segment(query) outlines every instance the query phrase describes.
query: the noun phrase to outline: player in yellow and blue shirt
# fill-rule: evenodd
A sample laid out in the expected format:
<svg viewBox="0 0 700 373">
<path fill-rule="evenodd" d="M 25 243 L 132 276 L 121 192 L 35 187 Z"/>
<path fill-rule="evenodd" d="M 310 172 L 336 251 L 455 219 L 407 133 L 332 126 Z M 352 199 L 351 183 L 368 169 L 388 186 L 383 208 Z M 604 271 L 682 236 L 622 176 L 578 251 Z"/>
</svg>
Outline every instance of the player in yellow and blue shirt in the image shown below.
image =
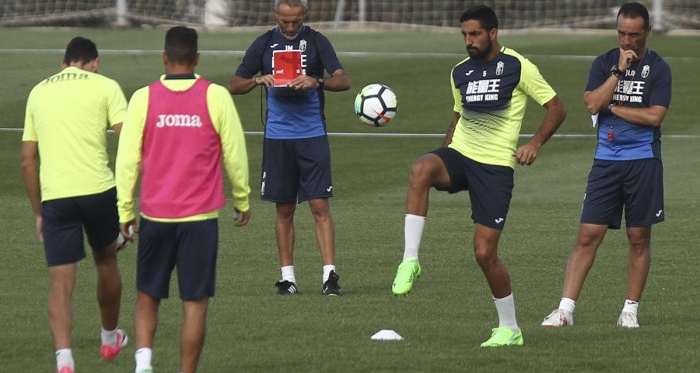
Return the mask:
<svg viewBox="0 0 700 373">
<path fill-rule="evenodd" d="M 429 192 L 431 187 L 453 193 L 468 189 L 475 228 L 473 241 L 476 258 L 488 282 L 499 315 L 499 326 L 493 329 L 491 338 L 480 346 L 487 347 L 523 345 L 522 334 L 516 320 L 514 303 L 508 271 L 498 256 L 498 242 L 505 223 L 514 184 L 513 175 L 515 164 L 530 165 L 536 160 L 541 147 L 555 132 L 567 115 L 563 104 L 532 63 L 517 53 L 500 45 L 497 39 L 498 20 L 493 10 L 485 6 L 475 6 L 465 11 L 460 18 L 462 32 L 469 56 L 452 69 L 451 86 L 455 102 L 453 120 L 442 147 L 423 156 L 413 164 L 406 200 L 404 259 L 397 271 L 391 291 L 396 295 L 405 295 L 412 289 L 414 280 L 421 274 L 418 252 L 428 210 Z M 539 129 L 526 144 L 516 148 L 528 96 L 548 110 Z"/>
<path fill-rule="evenodd" d="M 120 308 L 121 284 L 116 252 L 124 240 L 120 237 L 116 206 L 115 178 L 108 164 L 106 131 L 110 126 L 119 133 L 126 109 L 126 100 L 119 85 L 113 80 L 96 73 L 99 63 L 97 48 L 88 38 L 76 37 L 68 44 L 60 72 L 43 80 L 32 89 L 27 100 L 22 152 L 22 170 L 26 188 L 36 217 L 38 233 L 43 243 L 51 277 L 51 288 L 48 305 L 51 329 L 56 350 L 57 372 L 72 373 L 74 366 L 71 349 L 71 299 L 78 262 L 86 256 L 83 240 L 83 231 L 92 249 L 98 275 L 97 295 L 103 320 L 101 355 L 103 359 L 114 359 L 129 338 L 117 326 Z"/>
<path fill-rule="evenodd" d="M 455 149 L 465 156 L 484 164 L 513 167 L 516 162 L 516 147 L 529 96 L 543 106 L 555 97 L 556 93 L 544 79 L 535 65 L 513 50 L 502 46 L 497 57 L 489 61 L 485 61 L 470 57 L 462 61 L 452 69 L 451 79 L 453 95 L 455 101 L 454 112 L 461 113 L 458 124 L 455 128 L 449 148 Z"/>
</svg>

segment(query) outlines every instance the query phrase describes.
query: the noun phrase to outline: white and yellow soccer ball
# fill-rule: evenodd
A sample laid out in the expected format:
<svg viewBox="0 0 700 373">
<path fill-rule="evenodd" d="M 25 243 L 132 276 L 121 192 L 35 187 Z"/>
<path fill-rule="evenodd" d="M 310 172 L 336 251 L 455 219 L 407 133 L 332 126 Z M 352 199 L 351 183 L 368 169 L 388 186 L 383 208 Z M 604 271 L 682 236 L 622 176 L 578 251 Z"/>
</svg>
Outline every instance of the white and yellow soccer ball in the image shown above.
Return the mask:
<svg viewBox="0 0 700 373">
<path fill-rule="evenodd" d="M 387 125 L 396 117 L 397 111 L 397 98 L 394 92 L 388 86 L 377 83 L 366 85 L 357 95 L 354 104 L 355 112 L 358 117 L 364 124 L 374 127 L 381 127 Z"/>
</svg>

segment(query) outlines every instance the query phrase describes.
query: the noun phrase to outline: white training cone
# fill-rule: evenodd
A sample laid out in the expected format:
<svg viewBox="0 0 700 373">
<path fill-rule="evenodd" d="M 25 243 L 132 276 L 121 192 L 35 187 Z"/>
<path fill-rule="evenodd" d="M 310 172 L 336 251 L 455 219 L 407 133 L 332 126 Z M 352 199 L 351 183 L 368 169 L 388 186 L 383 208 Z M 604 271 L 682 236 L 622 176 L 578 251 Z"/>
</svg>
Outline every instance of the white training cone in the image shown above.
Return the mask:
<svg viewBox="0 0 700 373">
<path fill-rule="evenodd" d="M 389 330 L 383 329 L 385 330 L 381 330 L 373 335 L 371 337 L 372 340 L 394 340 L 396 341 L 403 340 L 403 337 L 393 330 Z"/>
</svg>

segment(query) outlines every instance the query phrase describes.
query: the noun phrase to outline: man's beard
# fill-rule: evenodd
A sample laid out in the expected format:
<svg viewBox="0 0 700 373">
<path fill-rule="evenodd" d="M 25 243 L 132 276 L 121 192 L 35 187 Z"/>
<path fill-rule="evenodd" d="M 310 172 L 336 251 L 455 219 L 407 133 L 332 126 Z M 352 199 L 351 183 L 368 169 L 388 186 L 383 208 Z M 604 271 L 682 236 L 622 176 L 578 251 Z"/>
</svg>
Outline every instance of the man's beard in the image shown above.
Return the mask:
<svg viewBox="0 0 700 373">
<path fill-rule="evenodd" d="M 487 47 L 482 51 L 480 51 L 476 48 L 471 49 L 467 47 L 467 51 L 471 59 L 481 60 L 490 54 L 492 47 L 493 46 L 491 41 L 489 40 Z"/>
<path fill-rule="evenodd" d="M 289 40 L 293 40 L 297 38 L 301 32 L 303 25 L 301 25 L 296 31 L 293 35 L 289 35 L 284 31 L 282 30 L 281 34 L 287 39 Z"/>
</svg>

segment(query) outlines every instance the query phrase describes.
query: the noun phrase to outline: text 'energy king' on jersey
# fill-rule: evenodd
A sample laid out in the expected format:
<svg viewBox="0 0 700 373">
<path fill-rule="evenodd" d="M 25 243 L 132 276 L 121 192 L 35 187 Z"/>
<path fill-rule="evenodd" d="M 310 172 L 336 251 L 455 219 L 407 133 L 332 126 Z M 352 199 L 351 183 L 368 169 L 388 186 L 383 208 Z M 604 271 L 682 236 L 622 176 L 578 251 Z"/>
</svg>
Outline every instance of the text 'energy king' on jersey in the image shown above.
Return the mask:
<svg viewBox="0 0 700 373">
<path fill-rule="evenodd" d="M 500 79 L 488 79 L 486 80 L 482 80 L 471 82 L 469 82 L 465 96 L 465 101 L 469 102 L 486 101 L 497 101 L 499 97 Z"/>
<path fill-rule="evenodd" d="M 641 103 L 644 90 L 645 81 L 624 80 L 620 80 L 615 89 L 612 99 L 619 102 Z"/>
</svg>

